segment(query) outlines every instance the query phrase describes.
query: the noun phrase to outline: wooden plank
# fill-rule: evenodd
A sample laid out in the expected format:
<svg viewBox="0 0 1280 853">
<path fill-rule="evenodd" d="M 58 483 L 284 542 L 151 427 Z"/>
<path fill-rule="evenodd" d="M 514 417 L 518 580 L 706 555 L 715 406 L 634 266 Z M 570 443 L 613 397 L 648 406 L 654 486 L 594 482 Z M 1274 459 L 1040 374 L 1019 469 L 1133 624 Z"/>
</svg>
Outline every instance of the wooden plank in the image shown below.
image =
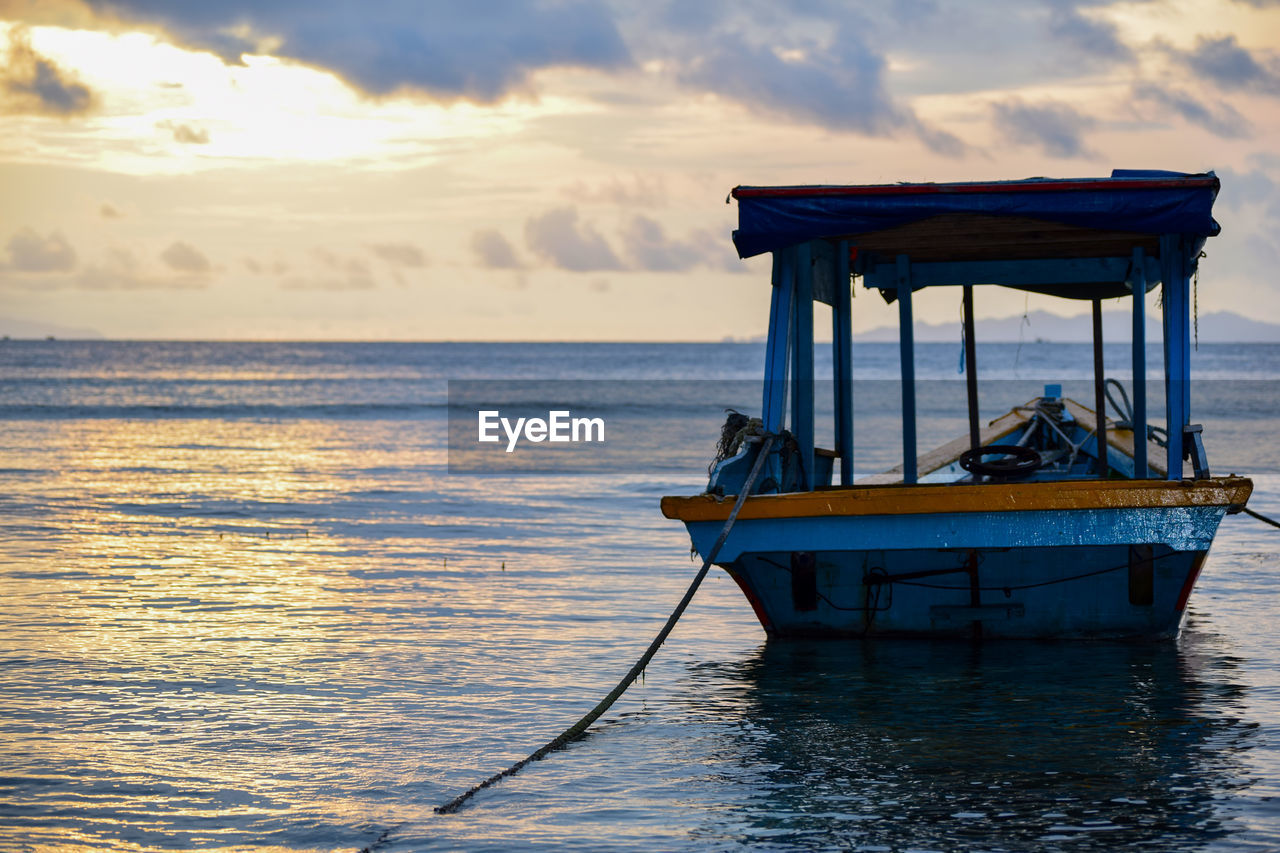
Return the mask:
<svg viewBox="0 0 1280 853">
<path fill-rule="evenodd" d="M 969 436 L 962 436 L 920 456 L 917 463 L 919 474 L 923 476 L 954 463 L 970 446 Z M 1031 414 L 1015 410 L 990 422 L 980 433 L 980 445 L 999 444 L 1001 439 L 1015 431 L 1029 420 Z M 897 465 L 885 472 L 861 478 L 855 481 L 854 486 L 878 485 L 902 483 L 902 465 Z M 1029 405 L 1035 404 L 1033 399 Z"/>
</svg>

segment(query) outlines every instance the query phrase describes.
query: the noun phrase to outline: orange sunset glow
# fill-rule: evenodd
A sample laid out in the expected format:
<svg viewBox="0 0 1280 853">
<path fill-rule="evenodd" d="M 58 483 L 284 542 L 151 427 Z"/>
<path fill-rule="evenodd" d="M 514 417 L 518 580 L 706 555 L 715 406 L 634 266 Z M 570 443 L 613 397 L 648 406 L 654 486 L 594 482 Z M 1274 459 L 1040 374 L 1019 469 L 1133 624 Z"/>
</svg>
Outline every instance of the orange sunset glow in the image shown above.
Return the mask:
<svg viewBox="0 0 1280 853">
<path fill-rule="evenodd" d="M 1277 323 L 1280 307 L 1263 274 L 1278 261 L 1280 9 L 1266 2 L 989 4 L 962 9 L 925 1 L 864 8 L 723 7 L 575 3 L 430 6 L 321 4 L 303 16 L 287 4 L 222 3 L 209 6 L 59 0 L 0 4 L 5 133 L 0 141 L 1 330 L 12 335 L 200 339 L 708 340 L 756 335 L 765 294 L 752 284 L 762 261 L 738 261 L 727 238 L 736 214 L 724 197 L 733 185 L 1106 175 L 1114 166 L 1216 171 L 1222 179 L 1220 255 L 1200 310 L 1232 310 Z M 1040 303 L 1007 293 L 981 306 L 987 317 L 1016 315 Z M 854 313 L 855 330 L 882 325 L 893 315 L 879 300 L 865 299 Z M 918 308 L 922 321 L 950 321 L 956 306 L 927 298 Z"/>
<path fill-rule="evenodd" d="M 0 853 L 258 853 L 922 851 L 1280 851 L 1280 406 L 1280 0 L 0 0 Z"/>
</svg>

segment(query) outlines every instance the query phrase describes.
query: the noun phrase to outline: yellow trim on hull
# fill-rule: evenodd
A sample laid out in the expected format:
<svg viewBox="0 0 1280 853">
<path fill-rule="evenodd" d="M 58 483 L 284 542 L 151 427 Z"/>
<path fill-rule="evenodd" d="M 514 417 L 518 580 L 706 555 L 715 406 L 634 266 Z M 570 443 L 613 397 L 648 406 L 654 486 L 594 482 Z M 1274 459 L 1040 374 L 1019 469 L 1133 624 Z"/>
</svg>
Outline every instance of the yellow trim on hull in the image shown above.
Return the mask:
<svg viewBox="0 0 1280 853">
<path fill-rule="evenodd" d="M 759 519 L 1018 511 L 1066 511 L 1070 510 L 1210 506 L 1243 507 L 1253 490 L 1252 480 L 1241 477 L 1225 477 L 1200 480 L 1082 480 L 954 485 L 881 485 L 845 487 L 781 494 L 749 496 L 738 515 L 740 519 Z M 686 497 L 668 496 L 660 500 L 664 517 L 690 522 L 726 520 L 737 496 L 700 495 Z"/>
</svg>

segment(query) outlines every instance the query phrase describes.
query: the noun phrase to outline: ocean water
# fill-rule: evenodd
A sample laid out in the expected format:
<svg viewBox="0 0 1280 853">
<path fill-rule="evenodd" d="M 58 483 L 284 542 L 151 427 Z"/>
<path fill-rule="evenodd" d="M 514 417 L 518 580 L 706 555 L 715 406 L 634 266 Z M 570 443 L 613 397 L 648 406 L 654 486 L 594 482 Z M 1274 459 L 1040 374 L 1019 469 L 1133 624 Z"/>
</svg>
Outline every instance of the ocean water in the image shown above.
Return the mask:
<svg viewBox="0 0 1280 853">
<path fill-rule="evenodd" d="M 768 642 L 734 584 L 716 569 L 644 676 L 580 741 L 478 795 L 460 814 L 439 816 L 432 809 L 551 739 L 600 700 L 638 657 L 696 573 L 682 526 L 659 515 L 660 495 L 701 491 L 726 405 L 756 412 L 763 347 L 749 344 L 235 344 L 2 341 L 0 352 L 0 850 L 850 850 L 1280 850 L 1280 531 L 1242 515 L 1225 518 L 1178 642 L 1157 645 Z M 517 384 L 535 404 L 541 383 L 602 405 L 610 419 L 643 424 L 606 465 L 462 466 L 449 453 L 449 394 L 495 379 Z M 1254 477 L 1253 509 L 1280 518 L 1280 347 L 1200 345 L 1193 402 L 1214 469 Z M 1088 405 L 1089 347 L 991 344 L 978 349 L 985 394 L 1017 405 L 1059 379 Z M 858 344 L 858 472 L 893 464 L 901 450 L 893 412 L 896 347 Z M 964 431 L 955 396 L 958 345 L 920 345 L 922 446 Z M 1107 350 L 1108 370 L 1129 382 L 1125 347 Z M 1159 382 L 1151 384 L 1152 412 L 1159 423 Z"/>
</svg>

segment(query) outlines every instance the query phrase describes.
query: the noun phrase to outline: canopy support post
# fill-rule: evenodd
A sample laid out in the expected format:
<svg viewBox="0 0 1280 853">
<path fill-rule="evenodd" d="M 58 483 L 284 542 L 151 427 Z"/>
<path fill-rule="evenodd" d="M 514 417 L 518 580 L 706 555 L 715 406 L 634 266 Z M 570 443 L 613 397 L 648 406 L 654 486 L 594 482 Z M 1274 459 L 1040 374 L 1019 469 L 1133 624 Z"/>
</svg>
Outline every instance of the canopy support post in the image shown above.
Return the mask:
<svg viewBox="0 0 1280 853">
<path fill-rule="evenodd" d="M 979 412 L 974 309 L 973 304 L 973 285 L 963 285 L 963 299 L 962 297 L 966 379 L 970 441 L 971 449 L 979 448 L 980 444 Z"/>
<path fill-rule="evenodd" d="M 807 242 L 796 247 L 794 257 L 794 356 L 792 376 L 793 382 L 791 428 L 798 445 L 803 478 L 798 488 L 811 491 L 815 486 L 814 475 L 814 449 L 815 439 L 814 416 L 814 336 L 813 277 L 812 250 Z"/>
<path fill-rule="evenodd" d="M 1095 439 L 1097 447 L 1097 470 L 1100 479 L 1107 479 L 1109 475 L 1108 446 L 1107 437 L 1105 389 L 1104 347 L 1102 321 L 1102 303 L 1100 298 L 1094 298 L 1092 302 L 1092 326 L 1094 373 L 1094 391 L 1096 420 Z"/>
<path fill-rule="evenodd" d="M 1146 382 L 1145 292 L 1146 287 L 1144 250 L 1140 247 L 1133 248 L 1130 278 L 1133 299 L 1132 314 L 1132 359 L 1134 479 L 1145 479 L 1149 477 Z"/>
<path fill-rule="evenodd" d="M 850 279 L 849 246 L 848 241 L 839 241 L 836 246 L 835 283 L 833 298 L 833 327 L 836 438 L 835 447 L 840 459 L 840 478 L 842 486 L 849 486 L 853 480 L 853 392 L 851 283 Z"/>
<path fill-rule="evenodd" d="M 766 432 L 779 433 L 784 425 L 788 355 L 790 338 L 794 283 L 794 260 L 790 249 L 776 251 L 773 256 L 773 281 L 762 406 L 762 421 Z"/>
<path fill-rule="evenodd" d="M 1190 342 L 1189 279 L 1190 273 L 1184 243 L 1180 235 L 1161 235 L 1160 256 L 1162 278 L 1164 350 L 1165 364 L 1167 449 L 1167 480 L 1177 480 L 1182 478 L 1184 450 L 1184 434 L 1190 421 L 1189 383 L 1190 379 Z"/>
<path fill-rule="evenodd" d="M 903 483 L 914 484 L 918 481 L 917 458 L 915 375 L 914 363 L 912 297 L 910 259 L 908 255 L 897 255 L 896 264 L 896 290 L 899 307 L 899 325 L 902 407 L 903 463 Z"/>
</svg>

